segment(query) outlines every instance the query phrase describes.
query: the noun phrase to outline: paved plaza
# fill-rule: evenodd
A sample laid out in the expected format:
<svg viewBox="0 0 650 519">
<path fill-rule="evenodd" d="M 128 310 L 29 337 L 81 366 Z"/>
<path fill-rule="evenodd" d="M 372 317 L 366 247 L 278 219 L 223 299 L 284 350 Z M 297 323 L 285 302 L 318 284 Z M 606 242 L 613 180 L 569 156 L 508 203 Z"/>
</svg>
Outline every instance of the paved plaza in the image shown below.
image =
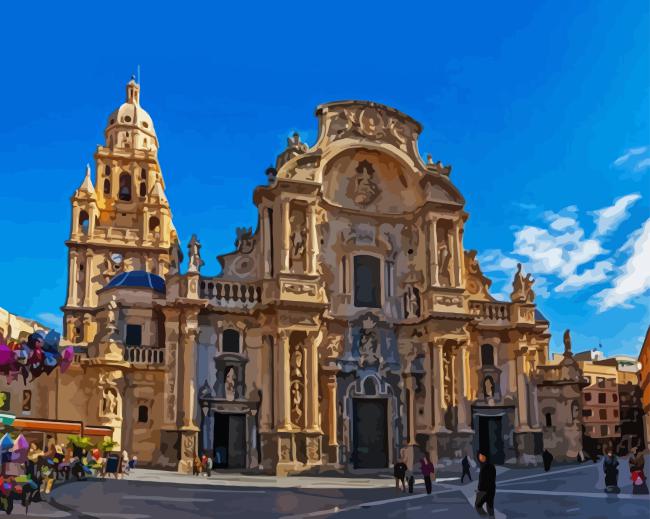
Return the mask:
<svg viewBox="0 0 650 519">
<path fill-rule="evenodd" d="M 426 495 L 422 480 L 418 481 L 413 495 L 396 492 L 390 473 L 368 477 L 293 477 L 251 476 L 234 473 L 214 473 L 211 478 L 181 475 L 174 473 L 141 469 L 124 480 L 89 481 L 62 485 L 53 492 L 46 503 L 32 504 L 26 517 L 123 519 L 225 517 L 246 517 L 295 519 L 317 517 L 418 518 L 432 516 L 462 518 L 478 517 L 472 507 L 477 481 L 461 483 L 455 475 L 442 471 L 434 485 L 432 495 Z M 614 496 L 603 493 L 604 481 L 601 464 L 556 465 L 547 474 L 540 468 L 498 468 L 498 490 L 495 504 L 498 518 L 538 517 L 613 518 L 646 518 L 650 516 L 650 497 L 633 495 L 626 459 L 621 461 L 619 481 L 622 493 Z M 24 517 L 24 510 L 18 505 L 13 512 Z"/>
</svg>

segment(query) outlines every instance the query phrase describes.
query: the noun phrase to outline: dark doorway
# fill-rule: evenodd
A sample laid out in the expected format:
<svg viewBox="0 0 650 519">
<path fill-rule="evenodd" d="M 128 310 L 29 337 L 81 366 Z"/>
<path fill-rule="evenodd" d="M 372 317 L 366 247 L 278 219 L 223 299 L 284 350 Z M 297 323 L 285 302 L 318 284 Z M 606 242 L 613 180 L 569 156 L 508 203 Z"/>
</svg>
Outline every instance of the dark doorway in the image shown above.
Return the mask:
<svg viewBox="0 0 650 519">
<path fill-rule="evenodd" d="M 499 416 L 493 417 L 479 416 L 479 450 L 487 454 L 491 462 L 495 464 L 503 464 L 505 461 L 505 456 L 502 432 L 502 418 Z"/>
<path fill-rule="evenodd" d="M 386 468 L 388 464 L 387 411 L 387 399 L 353 399 L 353 451 L 352 460 L 354 468 Z"/>
<path fill-rule="evenodd" d="M 214 418 L 214 466 L 217 468 L 245 468 L 246 464 L 246 440 L 245 415 L 215 413 Z"/>
</svg>

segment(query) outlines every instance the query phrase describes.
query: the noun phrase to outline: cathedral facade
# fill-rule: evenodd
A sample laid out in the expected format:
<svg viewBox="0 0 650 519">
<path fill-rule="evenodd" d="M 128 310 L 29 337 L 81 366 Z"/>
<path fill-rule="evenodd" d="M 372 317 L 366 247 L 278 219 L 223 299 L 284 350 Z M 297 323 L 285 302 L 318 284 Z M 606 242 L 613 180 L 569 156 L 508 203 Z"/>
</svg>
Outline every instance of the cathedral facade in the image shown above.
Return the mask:
<svg viewBox="0 0 650 519">
<path fill-rule="evenodd" d="M 450 179 L 451 167 L 420 158 L 417 146 L 421 125 L 396 109 L 370 102 L 348 100 L 318 106 L 318 141 L 310 148 L 295 134 L 252 196 L 259 213 L 257 228 L 237 228 L 235 250 L 219 257 L 223 272 L 217 276 L 203 275 L 199 239 L 193 235 L 188 245 L 186 270 L 157 158 L 158 142 L 151 117 L 140 107 L 140 86 L 132 80 L 127 86 L 126 102 L 108 117 L 104 145 L 96 148 L 94 181 L 90 170 L 72 198 L 72 223 L 69 241 L 68 292 L 64 310 L 65 337 L 77 345 L 76 368 L 59 383 L 67 386 L 66 416 L 112 427 L 114 440 L 145 463 L 190 472 L 194 454 L 210 453 L 217 467 L 257 469 L 279 474 L 313 470 L 386 468 L 401 458 L 410 464 L 426 451 L 440 464 L 482 449 L 497 463 L 534 463 L 543 450 L 549 426 L 540 419 L 538 384 L 542 386 L 550 336 L 547 321 L 535 306 L 532 278 L 516 271 L 510 301 L 498 301 L 489 294 L 490 282 L 482 273 L 474 251 L 464 250 L 463 235 L 468 218 L 463 197 Z M 561 430 L 579 430 L 579 393 L 553 427 L 555 455 L 575 457 L 575 441 L 565 453 Z M 552 411 L 555 392 L 544 390 L 544 406 Z"/>
</svg>

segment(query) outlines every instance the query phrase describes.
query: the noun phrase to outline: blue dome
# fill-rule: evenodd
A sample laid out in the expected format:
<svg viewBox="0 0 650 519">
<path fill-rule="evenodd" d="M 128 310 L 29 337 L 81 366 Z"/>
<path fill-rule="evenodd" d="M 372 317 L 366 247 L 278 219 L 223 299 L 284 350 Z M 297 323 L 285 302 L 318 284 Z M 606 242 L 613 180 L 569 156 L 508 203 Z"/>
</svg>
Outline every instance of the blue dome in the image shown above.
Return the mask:
<svg viewBox="0 0 650 519">
<path fill-rule="evenodd" d="M 112 278 L 104 288 L 105 289 L 120 287 L 134 287 L 149 288 L 161 293 L 164 294 L 166 290 L 164 279 L 157 275 L 144 271 L 137 270 L 135 271 L 123 272 Z"/>
</svg>

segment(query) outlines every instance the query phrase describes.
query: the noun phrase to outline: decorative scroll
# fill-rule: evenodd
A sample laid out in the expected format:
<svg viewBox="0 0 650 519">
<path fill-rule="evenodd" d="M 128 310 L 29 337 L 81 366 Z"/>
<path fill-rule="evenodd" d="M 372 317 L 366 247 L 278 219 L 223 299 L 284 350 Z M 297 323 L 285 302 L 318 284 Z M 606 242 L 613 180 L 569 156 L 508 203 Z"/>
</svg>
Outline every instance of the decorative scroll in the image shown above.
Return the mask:
<svg viewBox="0 0 650 519">
<path fill-rule="evenodd" d="M 305 370 L 304 372 L 305 356 L 303 343 L 299 343 L 291 347 L 290 362 L 290 383 L 291 405 L 291 423 L 299 427 L 304 427 L 305 421 L 304 390 L 305 386 Z"/>
</svg>

